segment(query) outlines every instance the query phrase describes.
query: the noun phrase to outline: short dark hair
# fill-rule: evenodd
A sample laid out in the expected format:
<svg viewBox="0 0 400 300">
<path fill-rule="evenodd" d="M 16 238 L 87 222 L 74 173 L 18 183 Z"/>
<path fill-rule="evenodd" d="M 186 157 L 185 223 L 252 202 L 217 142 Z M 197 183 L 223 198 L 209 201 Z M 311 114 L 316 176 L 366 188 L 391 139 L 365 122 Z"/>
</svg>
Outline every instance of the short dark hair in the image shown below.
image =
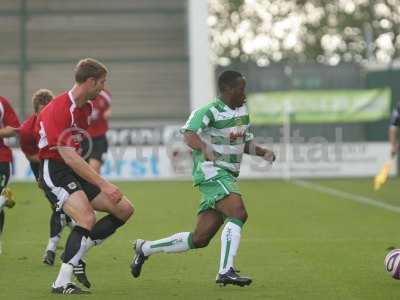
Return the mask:
<svg viewBox="0 0 400 300">
<path fill-rule="evenodd" d="M 94 59 L 90 58 L 86 58 L 79 61 L 75 69 L 75 81 L 80 84 L 85 82 L 88 78 L 94 78 L 97 80 L 104 76 L 108 73 L 108 71 L 105 65 L 98 61 Z"/>
<path fill-rule="evenodd" d="M 41 105 L 44 106 L 48 104 L 54 97 L 53 92 L 47 89 L 39 89 L 33 94 L 32 98 L 32 102 L 34 109 L 35 113 L 38 113 L 40 104 Z"/>
<path fill-rule="evenodd" d="M 220 92 L 223 92 L 226 86 L 233 87 L 237 86 L 236 85 L 236 79 L 241 78 L 243 78 L 243 75 L 240 73 L 236 71 L 230 70 L 229 70 L 222 72 L 218 77 L 218 88 Z"/>
</svg>

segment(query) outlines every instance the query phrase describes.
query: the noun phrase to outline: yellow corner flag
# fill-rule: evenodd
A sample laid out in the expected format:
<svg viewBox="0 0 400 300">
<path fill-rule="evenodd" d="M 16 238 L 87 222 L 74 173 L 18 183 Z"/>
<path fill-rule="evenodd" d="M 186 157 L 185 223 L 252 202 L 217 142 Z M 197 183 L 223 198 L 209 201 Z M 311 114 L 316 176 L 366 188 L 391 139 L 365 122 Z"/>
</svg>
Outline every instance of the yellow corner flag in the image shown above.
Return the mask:
<svg viewBox="0 0 400 300">
<path fill-rule="evenodd" d="M 376 191 L 380 189 L 385 182 L 386 182 L 391 169 L 394 162 L 393 158 L 391 161 L 385 163 L 384 165 L 377 175 L 375 176 L 374 181 L 374 190 Z"/>
</svg>

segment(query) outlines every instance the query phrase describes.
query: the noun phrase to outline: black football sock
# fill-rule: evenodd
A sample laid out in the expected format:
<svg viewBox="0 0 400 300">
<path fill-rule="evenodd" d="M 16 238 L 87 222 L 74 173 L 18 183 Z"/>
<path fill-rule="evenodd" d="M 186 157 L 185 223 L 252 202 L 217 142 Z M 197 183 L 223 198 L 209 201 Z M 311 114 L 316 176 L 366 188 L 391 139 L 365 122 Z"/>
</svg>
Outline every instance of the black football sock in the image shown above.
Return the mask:
<svg viewBox="0 0 400 300">
<path fill-rule="evenodd" d="M 110 214 L 109 214 L 98 221 L 93 228 L 89 235 L 90 239 L 95 242 L 96 245 L 111 235 L 120 227 L 125 224 L 125 222 L 118 218 Z"/>
<path fill-rule="evenodd" d="M 2 234 L 4 225 L 5 217 L 4 211 L 1 211 L 0 214 L 0 235 Z"/>
</svg>

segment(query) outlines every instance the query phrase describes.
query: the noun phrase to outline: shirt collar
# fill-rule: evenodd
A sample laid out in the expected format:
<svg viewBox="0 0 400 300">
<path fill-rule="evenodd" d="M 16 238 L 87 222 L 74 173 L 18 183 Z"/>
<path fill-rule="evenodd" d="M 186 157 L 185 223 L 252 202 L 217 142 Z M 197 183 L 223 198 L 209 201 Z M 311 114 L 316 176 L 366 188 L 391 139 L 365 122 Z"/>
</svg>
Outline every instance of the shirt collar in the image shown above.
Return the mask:
<svg viewBox="0 0 400 300">
<path fill-rule="evenodd" d="M 223 104 L 224 109 L 230 111 L 234 112 L 241 107 L 237 107 L 233 109 L 231 108 L 218 97 L 216 99 L 217 103 L 221 104 L 222 106 Z"/>
<path fill-rule="evenodd" d="M 72 93 L 72 89 L 68 91 L 68 95 L 70 100 L 72 104 L 76 106 L 76 102 L 74 98 Z"/>
</svg>

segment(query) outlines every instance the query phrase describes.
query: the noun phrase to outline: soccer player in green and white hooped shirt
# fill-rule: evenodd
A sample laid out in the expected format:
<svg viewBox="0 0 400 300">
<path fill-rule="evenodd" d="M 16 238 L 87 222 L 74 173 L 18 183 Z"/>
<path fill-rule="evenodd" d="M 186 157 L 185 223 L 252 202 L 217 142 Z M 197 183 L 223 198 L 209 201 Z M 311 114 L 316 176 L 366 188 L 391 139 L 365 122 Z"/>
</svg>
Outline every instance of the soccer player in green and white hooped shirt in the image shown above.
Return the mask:
<svg viewBox="0 0 400 300">
<path fill-rule="evenodd" d="M 202 197 L 199 205 L 197 225 L 193 232 L 181 232 L 159 240 L 149 241 L 139 239 L 135 241 L 134 246 L 136 254 L 131 265 L 131 271 L 134 278 L 139 276 L 143 265 L 150 255 L 161 252 L 174 253 L 205 247 L 223 224 L 225 223 L 221 237 L 221 253 L 219 271 L 215 282 L 223 285 L 230 284 L 243 286 L 251 284 L 252 280 L 247 277 L 239 276 L 234 267 L 234 261 L 239 245 L 242 228 L 247 218 L 247 214 L 240 190 L 236 184 L 236 177 L 238 176 L 243 153 L 259 156 L 272 163 L 276 158 L 273 152 L 257 145 L 252 141 L 253 137 L 249 130 L 249 116 L 245 100 L 245 79 L 240 73 L 233 71 L 225 71 L 218 77 L 219 98 L 204 107 L 193 111 L 182 130 L 186 144 L 193 149 L 193 159 L 194 163 L 193 174 L 194 185 L 199 187 Z"/>
</svg>

